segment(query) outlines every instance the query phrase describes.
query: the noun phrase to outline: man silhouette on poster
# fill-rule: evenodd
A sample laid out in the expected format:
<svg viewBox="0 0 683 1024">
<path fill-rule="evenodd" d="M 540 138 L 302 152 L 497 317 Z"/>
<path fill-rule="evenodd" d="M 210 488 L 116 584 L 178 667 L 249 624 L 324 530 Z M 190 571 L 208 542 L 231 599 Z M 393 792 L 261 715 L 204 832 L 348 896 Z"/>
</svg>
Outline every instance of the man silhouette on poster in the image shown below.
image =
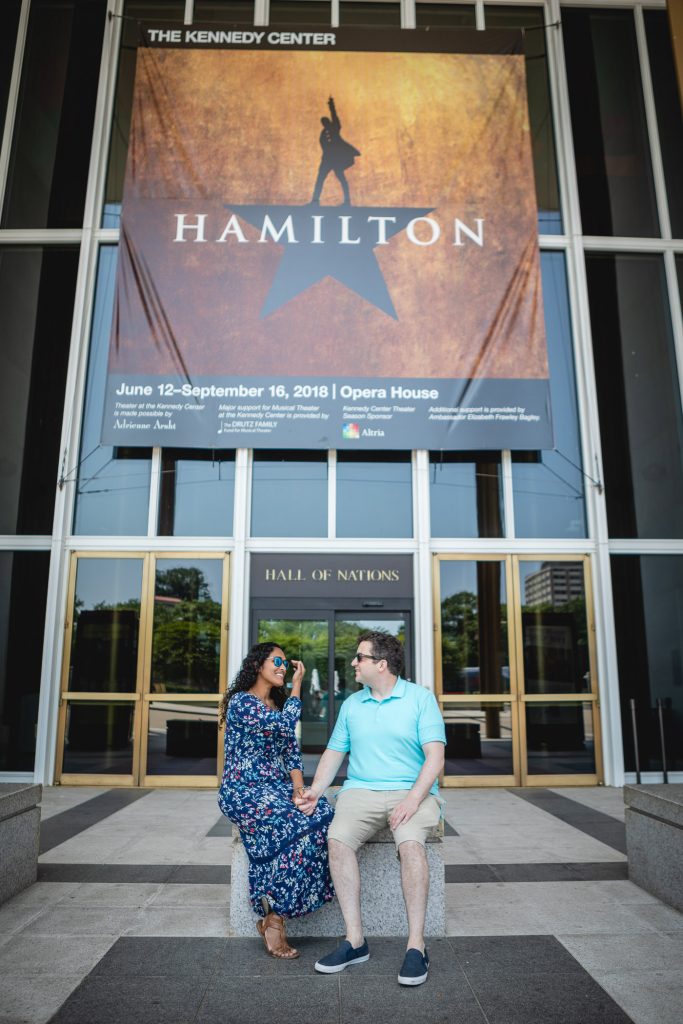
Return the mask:
<svg viewBox="0 0 683 1024">
<path fill-rule="evenodd" d="M 320 198 L 324 183 L 329 173 L 333 172 L 342 186 L 344 201 L 344 205 L 351 205 L 349 187 L 344 171 L 353 165 L 356 157 L 361 155 L 357 149 L 341 137 L 341 124 L 337 114 L 333 98 L 329 96 L 328 103 L 330 118 L 322 116 L 321 121 L 323 128 L 319 137 L 322 154 L 312 200 L 312 204 L 319 204 Z"/>
</svg>

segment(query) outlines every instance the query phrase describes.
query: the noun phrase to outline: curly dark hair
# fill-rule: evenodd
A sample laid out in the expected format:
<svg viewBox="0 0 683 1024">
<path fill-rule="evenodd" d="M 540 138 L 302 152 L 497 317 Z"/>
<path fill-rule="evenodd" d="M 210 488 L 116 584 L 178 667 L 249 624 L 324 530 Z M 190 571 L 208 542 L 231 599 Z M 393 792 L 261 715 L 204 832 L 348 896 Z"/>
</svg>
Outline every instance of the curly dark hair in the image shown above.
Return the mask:
<svg viewBox="0 0 683 1024">
<path fill-rule="evenodd" d="M 399 639 L 383 630 L 367 630 L 359 635 L 358 643 L 365 641 L 369 642 L 374 656 L 386 660 L 390 671 L 393 675 L 400 676 L 404 669 L 404 649 Z"/>
<path fill-rule="evenodd" d="M 219 727 L 225 723 L 228 704 L 230 700 L 236 693 L 250 690 L 256 681 L 262 666 L 274 649 L 281 649 L 279 644 L 272 642 L 254 644 L 245 657 L 231 685 L 222 697 L 219 707 Z M 286 694 L 284 687 L 280 689 L 272 688 L 271 696 L 280 711 L 286 701 Z"/>
</svg>

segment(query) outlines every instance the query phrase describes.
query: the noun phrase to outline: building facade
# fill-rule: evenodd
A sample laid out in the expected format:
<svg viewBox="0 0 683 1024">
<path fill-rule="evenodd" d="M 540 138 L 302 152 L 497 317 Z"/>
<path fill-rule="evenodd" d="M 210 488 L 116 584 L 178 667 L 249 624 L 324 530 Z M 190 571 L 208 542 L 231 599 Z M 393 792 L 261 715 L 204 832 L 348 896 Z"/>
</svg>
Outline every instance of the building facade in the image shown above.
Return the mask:
<svg viewBox="0 0 683 1024">
<path fill-rule="evenodd" d="M 376 625 L 403 637 L 409 676 L 437 693 L 447 726 L 446 785 L 620 784 L 640 769 L 644 780 L 683 779 L 683 201 L 681 106 L 667 10 L 663 3 L 449 3 L 280 0 L 6 0 L 0 46 L 0 389 L 0 777 L 8 779 L 125 785 L 213 785 L 220 765 L 216 704 L 251 641 L 272 638 L 308 664 L 301 742 L 311 758 L 323 748 L 340 702 L 355 686 L 349 668 L 359 629 Z M 555 440 L 550 451 L 379 451 L 115 448 L 100 441 L 124 177 L 140 23 L 421 28 L 523 28 Z"/>
</svg>

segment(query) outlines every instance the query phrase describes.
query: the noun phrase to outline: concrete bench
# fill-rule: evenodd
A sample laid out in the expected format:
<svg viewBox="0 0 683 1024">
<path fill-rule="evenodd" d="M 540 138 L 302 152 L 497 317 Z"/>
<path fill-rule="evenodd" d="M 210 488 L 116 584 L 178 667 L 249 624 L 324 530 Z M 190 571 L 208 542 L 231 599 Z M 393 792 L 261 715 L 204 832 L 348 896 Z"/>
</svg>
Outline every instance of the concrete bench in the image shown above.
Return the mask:
<svg viewBox="0 0 683 1024">
<path fill-rule="evenodd" d="M 624 792 L 627 854 L 630 880 L 679 911 L 683 911 L 683 784 L 624 786 Z"/>
<path fill-rule="evenodd" d="M 36 881 L 39 846 L 40 822 L 40 802 L 42 795 L 42 786 L 11 783 L 0 784 L 0 904 Z"/>
<path fill-rule="evenodd" d="M 359 863 L 361 879 L 361 911 L 365 931 L 368 936 L 384 936 L 407 935 L 408 929 L 400 881 L 400 868 L 390 830 L 386 828 L 377 833 L 359 852 Z M 256 917 L 251 908 L 248 892 L 248 858 L 237 829 L 233 826 L 230 913 L 230 926 L 235 936 L 254 936 Z M 445 932 L 445 881 L 441 837 L 437 835 L 427 843 L 426 849 L 430 875 L 430 881 L 425 932 L 427 936 L 443 936 Z M 345 928 L 336 898 L 320 910 L 303 918 L 287 921 L 287 934 L 292 937 L 313 936 L 343 936 Z"/>
</svg>

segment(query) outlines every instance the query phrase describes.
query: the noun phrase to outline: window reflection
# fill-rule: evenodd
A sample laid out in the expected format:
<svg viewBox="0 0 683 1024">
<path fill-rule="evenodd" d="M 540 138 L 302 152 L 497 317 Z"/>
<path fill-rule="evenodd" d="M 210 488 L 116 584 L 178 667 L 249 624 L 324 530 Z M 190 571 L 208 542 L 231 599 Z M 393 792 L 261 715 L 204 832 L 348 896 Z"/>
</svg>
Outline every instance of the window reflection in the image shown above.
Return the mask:
<svg viewBox="0 0 683 1024">
<path fill-rule="evenodd" d="M 446 735 L 445 762 L 444 775 L 467 776 L 513 775 L 512 710 L 510 703 L 482 702 L 459 705 L 450 703 L 444 706 L 443 711 Z"/>
<path fill-rule="evenodd" d="M 562 8 L 562 25 L 583 232 L 588 235 L 654 236 L 659 232 L 633 12 L 629 10 L 589 10 Z"/>
<path fill-rule="evenodd" d="M 417 1 L 416 6 L 416 27 L 435 27 L 439 26 L 448 27 L 467 27 L 476 28 L 475 4 L 443 4 Z"/>
<path fill-rule="evenodd" d="M 251 528 L 252 536 L 285 536 L 300 537 L 327 536 L 327 452 L 283 452 L 264 450 L 254 452 L 252 471 L 252 495 Z"/>
<path fill-rule="evenodd" d="M 336 532 L 338 537 L 412 537 L 412 466 L 410 452 L 378 452 L 352 453 L 339 451 L 337 455 L 337 523 Z"/>
<path fill-rule="evenodd" d="M 72 612 L 73 621 L 68 689 L 77 692 L 135 692 L 137 684 L 137 670 L 143 563 L 141 558 L 81 558 L 78 562 L 74 600 Z"/>
<path fill-rule="evenodd" d="M 133 744 L 135 705 L 127 702 L 70 702 L 67 709 L 62 772 L 68 774 L 131 775 L 133 770 Z"/>
<path fill-rule="evenodd" d="M 223 561 L 218 559 L 157 559 L 156 566 L 153 621 L 151 689 L 155 693 L 217 693 L 219 688 L 221 640 L 221 621 Z"/>
<path fill-rule="evenodd" d="M 612 537 L 671 538 L 683 537 L 683 419 L 663 256 L 658 255 L 590 253 L 586 255 L 587 276 L 600 421 L 609 532 Z"/>
<path fill-rule="evenodd" d="M 485 28 L 524 29 L 524 46 L 529 115 L 538 211 L 538 229 L 540 233 L 555 234 L 562 232 L 562 220 L 560 206 L 556 150 L 555 146 L 545 31 L 544 27 L 545 7 L 528 7 L 485 6 Z"/>
<path fill-rule="evenodd" d="M 499 452 L 470 452 L 462 453 L 430 452 L 430 502 L 431 532 L 433 537 L 500 537 L 504 535 L 501 469 L 501 457 Z"/>
<path fill-rule="evenodd" d="M 658 126 L 658 134 L 667 189 L 667 199 L 672 235 L 677 238 L 683 237 L 683 189 L 679 186 L 683 175 L 683 115 L 672 48 L 672 35 L 666 11 L 643 10 L 646 31 L 649 59 Z"/>
<path fill-rule="evenodd" d="M 74 529 L 75 534 L 108 535 L 145 535 L 147 531 L 151 468 L 151 448 L 129 449 L 100 445 L 100 439 L 114 296 L 117 247 L 104 245 L 100 250 L 90 345 L 88 371 L 79 464 Z"/>
<path fill-rule="evenodd" d="M 356 2 L 352 0 L 340 0 L 339 9 L 339 20 L 340 26 L 372 25 L 400 27 L 401 21 L 400 3 Z"/>
<path fill-rule="evenodd" d="M 0 534 L 52 534 L 56 482 L 59 475 L 60 442 L 78 260 L 78 247 L 21 247 L 0 248 Z"/>
<path fill-rule="evenodd" d="M 527 747 L 527 771 L 529 775 L 551 775 L 596 774 L 596 766 L 592 703 L 554 703 L 531 703 L 525 705 Z"/>
<path fill-rule="evenodd" d="M 269 25 L 312 25 L 331 26 L 331 6 L 329 2 L 306 2 L 306 0 L 270 0 L 269 15 Z"/>
<path fill-rule="evenodd" d="M 217 771 L 218 737 L 218 712 L 216 703 L 186 703 L 168 700 L 150 702 L 148 727 L 146 775 L 216 776 Z"/>
<path fill-rule="evenodd" d="M 48 579 L 50 552 L 5 552 L 0 553 L 0 771 L 33 772 L 34 764 Z"/>
<path fill-rule="evenodd" d="M 622 730 L 626 771 L 636 771 L 630 701 L 635 700 L 640 766 L 642 771 L 662 771 L 662 761 L 657 702 L 661 701 L 668 770 L 683 770 L 683 556 L 669 554 L 636 556 L 614 555 L 611 559 L 612 583 L 615 614 Z"/>
<path fill-rule="evenodd" d="M 586 693 L 591 691 L 587 614 L 583 563 L 579 561 L 554 561 L 532 562 L 521 559 L 519 568 L 522 603 L 522 625 L 525 693 L 532 694 Z"/>
<path fill-rule="evenodd" d="M 294 619 L 270 617 L 266 614 L 257 621 L 257 642 L 270 642 L 278 644 L 289 659 L 302 660 L 306 666 L 306 676 L 302 687 L 301 740 L 302 751 L 306 753 L 320 753 L 325 749 L 331 730 L 329 680 L 329 658 L 330 628 L 327 619 L 306 618 L 302 616 Z M 335 678 L 335 698 L 338 691 Z"/>
<path fill-rule="evenodd" d="M 507 633 L 506 563 L 497 560 L 477 561 L 441 559 L 440 564 L 442 690 L 444 694 L 488 694 L 507 693 L 510 689 L 510 676 Z"/>
<path fill-rule="evenodd" d="M 246 25 L 252 25 L 254 18 L 254 5 L 253 0 L 194 0 L 193 17 L 193 24 L 200 23 L 223 23 Z"/>
<path fill-rule="evenodd" d="M 232 534 L 235 469 L 235 451 L 213 451 L 164 449 L 162 453 L 162 477 L 161 481 L 158 531 L 160 535 L 209 536 L 223 536 Z"/>
<path fill-rule="evenodd" d="M 32 0 L 23 62 L 21 83 L 2 223 L 3 227 L 30 228 L 79 227 L 82 222 L 101 58 L 101 46 L 106 14 L 106 0 L 91 0 L 85 3 L 74 0 Z"/>
<path fill-rule="evenodd" d="M 512 452 L 512 465 L 516 537 L 586 537 L 586 523 L 579 420 L 577 401 L 571 325 L 564 253 L 543 251 L 541 258 L 543 297 L 550 376 L 551 405 L 554 436 L 554 450 L 538 452 Z"/>
<path fill-rule="evenodd" d="M 13 67 L 17 34 L 17 29 L 22 0 L 5 0 L 3 7 L 3 30 L 0 34 L 0 126 L 4 125 L 5 119 L 8 95 Z"/>
</svg>

